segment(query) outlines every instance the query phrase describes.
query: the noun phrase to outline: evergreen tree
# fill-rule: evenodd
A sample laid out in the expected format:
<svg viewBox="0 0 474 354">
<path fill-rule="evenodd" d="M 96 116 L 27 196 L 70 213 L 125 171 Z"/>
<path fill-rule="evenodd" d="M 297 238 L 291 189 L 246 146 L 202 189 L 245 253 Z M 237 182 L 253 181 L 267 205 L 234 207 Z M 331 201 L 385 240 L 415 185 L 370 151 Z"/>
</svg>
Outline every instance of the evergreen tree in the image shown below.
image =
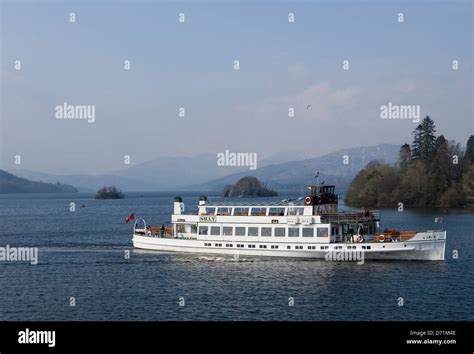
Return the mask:
<svg viewBox="0 0 474 354">
<path fill-rule="evenodd" d="M 412 147 L 412 159 L 416 160 L 420 160 L 424 162 L 429 161 L 435 152 L 436 140 L 435 131 L 436 133 L 435 125 L 434 121 L 428 116 L 423 119 L 423 121 L 417 127 L 413 132 L 414 136 Z"/>
<path fill-rule="evenodd" d="M 467 168 L 472 165 L 474 165 L 474 135 L 471 135 L 468 140 L 466 145 L 466 149 L 464 158 L 463 163 L 464 161 L 465 168 Z"/>
<path fill-rule="evenodd" d="M 430 174 L 434 176 L 431 182 L 432 194 L 439 195 L 447 190 L 451 184 L 450 178 L 452 173 L 451 170 L 453 166 L 450 155 L 448 142 L 443 137 L 444 141 L 438 146 L 429 165 Z"/>
<path fill-rule="evenodd" d="M 402 173 L 406 171 L 408 167 L 409 162 L 411 159 L 411 149 L 409 145 L 410 144 L 404 144 L 401 148 L 399 154 L 399 166 Z"/>
<path fill-rule="evenodd" d="M 437 139 L 436 137 L 434 151 L 437 152 L 440 147 L 447 141 L 444 136 L 445 135 L 440 135 Z"/>
<path fill-rule="evenodd" d="M 468 198 L 474 202 L 474 165 L 472 165 L 464 172 L 463 177 L 463 190 L 465 194 Z"/>
<path fill-rule="evenodd" d="M 463 166 L 462 162 L 464 161 L 465 152 L 460 144 L 453 141 L 448 142 L 448 157 L 449 155 L 451 169 L 450 170 L 450 183 L 452 186 L 456 186 L 461 183 L 463 170 Z"/>
</svg>

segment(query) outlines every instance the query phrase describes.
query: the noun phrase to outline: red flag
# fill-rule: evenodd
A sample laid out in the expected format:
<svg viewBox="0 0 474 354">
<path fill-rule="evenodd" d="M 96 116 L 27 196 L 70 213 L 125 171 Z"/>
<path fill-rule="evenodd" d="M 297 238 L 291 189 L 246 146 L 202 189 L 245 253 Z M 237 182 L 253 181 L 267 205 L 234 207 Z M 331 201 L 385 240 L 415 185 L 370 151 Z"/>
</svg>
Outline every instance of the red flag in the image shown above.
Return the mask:
<svg viewBox="0 0 474 354">
<path fill-rule="evenodd" d="M 127 223 L 131 221 L 136 219 L 136 217 L 134 213 L 133 213 L 131 214 L 130 214 L 125 218 L 124 223 Z"/>
</svg>

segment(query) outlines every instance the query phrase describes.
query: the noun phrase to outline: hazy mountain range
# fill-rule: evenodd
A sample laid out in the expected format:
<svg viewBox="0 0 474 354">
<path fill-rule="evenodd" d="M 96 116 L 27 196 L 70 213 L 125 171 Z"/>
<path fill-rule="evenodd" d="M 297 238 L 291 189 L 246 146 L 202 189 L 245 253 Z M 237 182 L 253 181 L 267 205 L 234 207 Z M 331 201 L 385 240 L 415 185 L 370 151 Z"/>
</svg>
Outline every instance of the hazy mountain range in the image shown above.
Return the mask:
<svg viewBox="0 0 474 354">
<path fill-rule="evenodd" d="M 162 191 L 181 190 L 222 191 L 225 185 L 234 183 L 243 176 L 250 175 L 258 178 L 269 187 L 277 190 L 294 191 L 300 191 L 307 184 L 312 182 L 316 171 L 320 171 L 320 178 L 328 184 L 336 184 L 339 191 L 345 190 L 356 173 L 372 160 L 383 160 L 389 163 L 395 162 L 398 156 L 400 145 L 383 144 L 374 146 L 346 149 L 318 157 L 284 162 L 279 162 L 277 157 L 258 162 L 257 170 L 251 170 L 247 167 L 222 167 L 217 165 L 217 157 L 213 155 L 201 155 L 194 157 L 163 157 L 106 174 L 94 175 L 72 174 L 57 175 L 21 169 L 9 170 L 15 175 L 32 180 L 53 183 L 58 181 L 75 186 L 80 191 L 95 191 L 105 185 L 115 185 L 124 191 Z"/>
<path fill-rule="evenodd" d="M 313 182 L 317 170 L 320 174 L 319 179 L 327 184 L 335 184 L 338 191 L 345 191 L 356 174 L 369 162 L 373 160 L 383 160 L 389 163 L 394 163 L 398 159 L 399 145 L 384 144 L 375 146 L 356 148 L 342 150 L 319 157 L 268 165 L 253 171 L 248 170 L 215 179 L 205 183 L 192 186 L 190 189 L 199 190 L 222 190 L 225 185 L 234 183 L 242 177 L 248 175 L 255 176 L 270 188 L 280 191 L 301 192 L 305 190 L 305 186 Z"/>
<path fill-rule="evenodd" d="M 47 183 L 35 181 L 31 181 L 27 179 L 18 177 L 5 171 L 0 170 L 0 193 L 72 193 L 77 192 L 77 189 L 70 185 L 58 183 Z"/>
</svg>

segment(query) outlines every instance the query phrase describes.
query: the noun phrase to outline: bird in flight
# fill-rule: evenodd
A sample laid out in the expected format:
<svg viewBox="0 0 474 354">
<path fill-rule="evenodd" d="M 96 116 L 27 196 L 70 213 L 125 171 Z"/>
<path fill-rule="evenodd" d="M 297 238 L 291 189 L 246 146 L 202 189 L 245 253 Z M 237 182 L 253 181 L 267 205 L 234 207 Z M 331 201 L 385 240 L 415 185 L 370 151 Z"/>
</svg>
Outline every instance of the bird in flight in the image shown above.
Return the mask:
<svg viewBox="0 0 474 354">
<path fill-rule="evenodd" d="M 312 105 L 313 104 L 309 104 L 306 106 L 306 110 L 308 110 Z"/>
</svg>

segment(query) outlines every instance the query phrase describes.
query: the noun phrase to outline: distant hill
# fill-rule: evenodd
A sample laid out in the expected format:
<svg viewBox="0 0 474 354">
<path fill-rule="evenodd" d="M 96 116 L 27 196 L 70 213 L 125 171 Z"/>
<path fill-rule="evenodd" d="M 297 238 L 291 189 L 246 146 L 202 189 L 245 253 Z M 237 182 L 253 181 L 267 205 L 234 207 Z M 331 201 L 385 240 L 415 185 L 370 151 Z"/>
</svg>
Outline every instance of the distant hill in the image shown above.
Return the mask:
<svg viewBox="0 0 474 354">
<path fill-rule="evenodd" d="M 32 180 L 39 180 L 48 183 L 52 183 L 59 180 L 65 183 L 73 185 L 81 192 L 95 192 L 104 185 L 116 185 L 125 186 L 124 190 L 131 191 L 155 191 L 160 190 L 158 185 L 152 182 L 147 182 L 136 179 L 118 176 L 109 174 L 97 175 L 74 174 L 68 175 L 59 175 L 33 171 L 24 169 L 15 171 L 15 175 Z"/>
<path fill-rule="evenodd" d="M 27 179 L 18 177 L 3 170 L 0 170 L 0 193 L 72 193 L 77 192 L 77 189 L 70 185 L 62 184 L 58 182 L 54 184 L 35 181 L 31 181 Z"/>
<path fill-rule="evenodd" d="M 320 179 L 328 184 L 335 184 L 338 191 L 342 192 L 346 191 L 354 176 L 369 162 L 375 160 L 384 161 L 388 163 L 394 163 L 398 157 L 400 147 L 397 145 L 384 144 L 375 146 L 348 149 L 342 150 L 319 157 L 302 160 L 281 163 L 260 167 L 253 171 L 248 170 L 243 172 L 233 174 L 220 178 L 212 180 L 206 183 L 191 186 L 189 189 L 213 191 L 218 191 L 223 189 L 225 185 L 232 184 L 241 178 L 248 175 L 255 176 L 269 187 L 278 191 L 285 191 L 299 193 L 306 191 L 304 186 L 312 182 L 316 171 L 320 171 Z M 347 155 L 349 161 L 344 161 Z"/>
</svg>

